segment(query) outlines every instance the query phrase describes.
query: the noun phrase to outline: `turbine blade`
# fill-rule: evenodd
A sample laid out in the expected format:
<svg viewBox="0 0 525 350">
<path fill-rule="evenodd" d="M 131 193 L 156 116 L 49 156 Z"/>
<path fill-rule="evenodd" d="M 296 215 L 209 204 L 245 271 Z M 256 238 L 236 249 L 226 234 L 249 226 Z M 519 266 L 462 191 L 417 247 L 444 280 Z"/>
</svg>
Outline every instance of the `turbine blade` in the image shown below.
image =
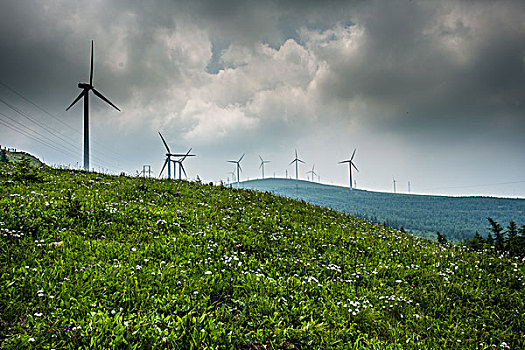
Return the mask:
<svg viewBox="0 0 525 350">
<path fill-rule="evenodd" d="M 91 60 L 90 77 L 90 86 L 93 86 L 93 68 L 94 62 L 93 64 L 94 58 L 94 46 L 93 41 L 92 39 L 91 52 Z"/>
<path fill-rule="evenodd" d="M 296 159 L 295 159 L 289 163 L 289 165 L 294 164 L 292 163 L 296 162 Z"/>
<path fill-rule="evenodd" d="M 264 162 L 263 158 L 259 155 L 259 157 L 262 163 L 263 162 Z"/>
<path fill-rule="evenodd" d="M 190 156 L 189 152 L 190 153 L 192 149 L 190 148 L 184 156 L 183 154 L 183 157 L 178 161 L 180 162 L 184 161 L 188 156 Z"/>
<path fill-rule="evenodd" d="M 353 162 L 352 161 L 351 166 L 353 166 L 355 170 L 359 172 L 358 168 L 357 168 Z"/>
<path fill-rule="evenodd" d="M 165 168 L 165 167 L 169 160 L 169 158 L 166 158 L 166 159 L 162 168 L 159 174 L 159 178 L 160 177 Z"/>
<path fill-rule="evenodd" d="M 261 162 L 259 168 L 260 169 L 261 169 L 264 163 L 265 162 Z"/>
<path fill-rule="evenodd" d="M 182 162 L 179 162 L 179 166 L 182 170 L 187 180 L 187 175 L 185 171 L 185 169 L 182 164 Z"/>
<path fill-rule="evenodd" d="M 245 155 L 245 153 L 243 153 L 243 154 L 239 160 L 239 162 L 238 160 L 239 164 Z"/>
<path fill-rule="evenodd" d="M 299 159 L 296 160 L 304 164 L 305 162 Z"/>
<path fill-rule="evenodd" d="M 119 111 L 121 110 L 117 107 L 105 97 L 99 92 L 95 89 L 93 88 L 92 90 L 96 96 L 97 96 L 112 106 Z"/>
<path fill-rule="evenodd" d="M 350 159 L 351 160 L 353 160 L 354 157 L 356 152 L 356 148 L 355 148 Z"/>
<path fill-rule="evenodd" d="M 230 160 L 226 161 L 232 163 L 237 163 L 237 161 Z"/>
<path fill-rule="evenodd" d="M 238 167 L 241 173 L 243 172 L 242 170 L 242 166 L 241 168 L 240 163 L 238 163 Z"/>
<path fill-rule="evenodd" d="M 158 132 L 169 154 L 170 152 L 171 154 L 171 152 L 165 140 L 160 132 L 160 131 Z"/>
<path fill-rule="evenodd" d="M 67 111 L 83 97 L 86 92 L 86 90 L 83 90 L 77 97 L 69 106 L 69 107 L 66 108 L 66 112 Z"/>
<path fill-rule="evenodd" d="M 338 162 L 340 164 L 344 163 L 348 163 L 351 161 L 349 160 L 346 160 Z"/>
</svg>

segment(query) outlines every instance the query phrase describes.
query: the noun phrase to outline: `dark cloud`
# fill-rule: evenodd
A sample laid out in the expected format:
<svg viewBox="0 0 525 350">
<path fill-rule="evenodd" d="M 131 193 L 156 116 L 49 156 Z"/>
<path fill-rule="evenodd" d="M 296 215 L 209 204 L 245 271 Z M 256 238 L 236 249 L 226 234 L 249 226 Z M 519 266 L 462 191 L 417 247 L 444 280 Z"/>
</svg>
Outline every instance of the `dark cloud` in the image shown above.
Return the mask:
<svg viewBox="0 0 525 350">
<path fill-rule="evenodd" d="M 351 149 L 360 141 L 379 160 L 382 156 L 379 145 L 386 139 L 398 145 L 391 150 L 398 153 L 424 149 L 431 153 L 436 146 L 448 144 L 459 149 L 457 157 L 473 157 L 472 169 L 482 166 L 481 156 L 465 148 L 483 148 L 491 137 L 509 150 L 508 163 L 514 162 L 515 148 L 523 148 L 525 125 L 525 31 L 522 18 L 525 8 L 522 1 L 288 1 L 111 1 L 107 2 L 43 1 L 27 2 L 10 0 L 4 2 L 0 18 L 0 79 L 69 122 L 79 124 L 80 107 L 65 114 L 64 108 L 78 95 L 77 82 L 88 80 L 90 40 L 95 40 L 95 85 L 124 111 L 119 114 L 93 98 L 93 124 L 101 138 L 116 145 L 123 152 L 134 147 L 135 154 L 149 160 L 157 130 L 163 130 L 182 146 L 189 143 L 208 151 L 234 152 L 242 146 L 254 152 L 258 149 L 269 152 L 302 145 L 315 155 L 316 149 L 327 151 L 334 144 Z M 330 172 L 341 183 L 346 183 L 340 172 Z M 350 135 L 345 142 L 334 143 L 334 139 Z M 323 139 L 314 147 L 314 134 Z M 137 143 L 140 134 L 152 134 Z M 383 159 L 386 164 L 395 168 L 395 163 Z"/>
</svg>

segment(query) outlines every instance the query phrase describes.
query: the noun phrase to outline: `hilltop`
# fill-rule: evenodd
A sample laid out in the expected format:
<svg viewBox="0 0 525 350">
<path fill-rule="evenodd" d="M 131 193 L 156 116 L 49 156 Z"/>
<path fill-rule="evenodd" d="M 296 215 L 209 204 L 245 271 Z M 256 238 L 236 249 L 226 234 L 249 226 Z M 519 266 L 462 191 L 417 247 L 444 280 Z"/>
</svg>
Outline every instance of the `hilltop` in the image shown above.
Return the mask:
<svg viewBox="0 0 525 350">
<path fill-rule="evenodd" d="M 346 212 L 376 223 L 385 223 L 390 226 L 398 229 L 402 227 L 406 231 L 424 238 L 435 239 L 437 230 L 444 233 L 448 239 L 457 242 L 464 239 L 472 238 L 476 231 L 483 235 L 488 233 L 488 226 L 487 217 L 491 217 L 498 222 L 505 224 L 512 220 L 525 224 L 525 199 L 496 198 L 492 197 L 457 197 L 399 194 L 377 192 L 355 189 L 351 191 L 346 187 L 329 185 L 299 180 L 267 178 L 263 180 L 254 180 L 242 182 L 239 187 L 249 189 L 255 189 L 302 200 L 315 204 Z"/>
<path fill-rule="evenodd" d="M 16 164 L 0 164 L 0 339 L 2 348 L 76 348 L 329 349 L 464 349 L 525 348 L 525 265 L 523 261 L 503 255 L 470 251 L 460 246 L 443 245 L 358 219 L 334 210 L 262 192 L 207 185 L 196 182 L 134 178 L 48 168 L 38 169 L 34 177 L 20 177 Z"/>
<path fill-rule="evenodd" d="M 29 165 L 35 166 L 39 167 L 46 166 L 45 164 L 36 157 L 26 152 L 9 149 L 5 149 L 0 147 L 0 163 L 19 163 L 25 161 L 29 163 Z"/>
</svg>

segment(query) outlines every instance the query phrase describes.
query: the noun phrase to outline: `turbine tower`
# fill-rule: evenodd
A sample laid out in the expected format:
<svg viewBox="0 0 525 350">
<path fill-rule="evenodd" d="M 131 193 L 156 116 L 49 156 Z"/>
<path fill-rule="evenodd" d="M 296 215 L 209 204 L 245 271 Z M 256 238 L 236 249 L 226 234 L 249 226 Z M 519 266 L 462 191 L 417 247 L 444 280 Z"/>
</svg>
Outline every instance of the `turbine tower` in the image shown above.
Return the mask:
<svg viewBox="0 0 525 350">
<path fill-rule="evenodd" d="M 396 193 L 396 184 L 397 180 L 395 180 L 394 176 L 393 179 L 393 183 L 394 189 L 394 193 Z"/>
<path fill-rule="evenodd" d="M 312 182 L 315 182 L 315 177 L 313 177 L 319 174 L 315 173 L 314 168 L 315 164 L 313 165 L 311 170 L 306 173 L 309 174 L 311 173 L 312 177 Z"/>
<path fill-rule="evenodd" d="M 263 159 L 259 154 L 259 157 L 261 161 L 260 166 L 259 168 L 262 169 L 262 179 L 264 179 L 264 164 L 267 163 L 272 162 L 268 160 L 263 160 Z"/>
<path fill-rule="evenodd" d="M 293 164 L 295 161 L 296 173 L 296 180 L 298 180 L 298 162 L 300 162 L 304 164 L 305 162 L 299 159 L 297 155 L 297 150 L 295 150 L 295 158 L 289 165 Z"/>
<path fill-rule="evenodd" d="M 353 161 L 356 151 L 356 149 L 355 148 L 350 159 L 338 162 L 340 163 L 338 164 L 347 163 L 348 163 L 349 167 L 349 182 L 350 186 L 349 187 L 351 191 L 352 189 L 352 167 L 357 171 L 359 172 L 358 168 L 355 165 Z"/>
<path fill-rule="evenodd" d="M 165 146 L 167 151 L 166 155 L 166 159 L 162 168 L 159 174 L 159 176 L 161 175 L 167 164 L 168 166 L 168 170 L 167 168 L 168 174 L 168 179 L 172 178 L 171 177 L 171 161 L 172 163 L 171 157 L 181 157 L 188 156 L 185 154 L 172 154 L 165 140 L 162 135 L 159 130 L 159 132 L 158 132 Z M 175 167 L 173 177 L 175 180 Z"/>
<path fill-rule="evenodd" d="M 172 161 L 174 165 L 173 171 L 174 170 L 174 178 L 176 174 L 175 173 L 176 172 L 175 168 L 175 164 L 178 164 L 179 168 L 179 175 L 178 179 L 181 180 L 181 172 L 185 172 L 184 173 L 187 180 L 187 175 L 183 166 L 183 161 L 188 157 L 196 156 L 190 153 L 192 149 L 190 148 L 186 154 L 181 158 L 177 160 L 172 160 Z"/>
<path fill-rule="evenodd" d="M 237 176 L 237 184 L 239 185 L 240 178 L 239 175 L 239 171 L 242 171 L 242 169 L 240 165 L 240 163 L 242 160 L 245 154 L 243 152 L 243 154 L 239 159 L 238 161 L 230 160 L 226 162 L 234 163 L 236 164 Z"/>
<path fill-rule="evenodd" d="M 93 83 L 93 72 L 94 60 L 93 39 L 91 44 L 91 55 L 90 78 L 89 83 L 78 83 L 78 87 L 83 90 L 82 91 L 66 110 L 67 111 L 74 105 L 83 97 L 84 99 L 84 166 L 84 170 L 89 171 L 89 92 L 91 91 L 98 97 L 119 111 L 121 110 L 117 107 L 104 96 L 94 88 Z"/>
</svg>

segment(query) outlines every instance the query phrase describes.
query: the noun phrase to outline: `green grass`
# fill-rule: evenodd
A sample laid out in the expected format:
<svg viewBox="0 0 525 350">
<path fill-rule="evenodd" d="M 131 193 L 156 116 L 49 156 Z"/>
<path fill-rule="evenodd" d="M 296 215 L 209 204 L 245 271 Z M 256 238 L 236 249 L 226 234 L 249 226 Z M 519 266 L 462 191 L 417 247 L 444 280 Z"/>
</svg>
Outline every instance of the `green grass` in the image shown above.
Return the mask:
<svg viewBox="0 0 525 350">
<path fill-rule="evenodd" d="M 90 348 L 261 349 L 429 349 L 449 348 L 484 349 L 525 348 L 525 266 L 522 260 L 469 251 L 459 246 L 440 246 L 435 243 L 366 222 L 336 211 L 255 191 L 245 191 L 191 182 L 108 176 L 91 173 L 42 168 L 37 176 L 23 178 L 13 164 L 0 164 L 0 339 L 2 348 L 86 349 Z"/>
</svg>

